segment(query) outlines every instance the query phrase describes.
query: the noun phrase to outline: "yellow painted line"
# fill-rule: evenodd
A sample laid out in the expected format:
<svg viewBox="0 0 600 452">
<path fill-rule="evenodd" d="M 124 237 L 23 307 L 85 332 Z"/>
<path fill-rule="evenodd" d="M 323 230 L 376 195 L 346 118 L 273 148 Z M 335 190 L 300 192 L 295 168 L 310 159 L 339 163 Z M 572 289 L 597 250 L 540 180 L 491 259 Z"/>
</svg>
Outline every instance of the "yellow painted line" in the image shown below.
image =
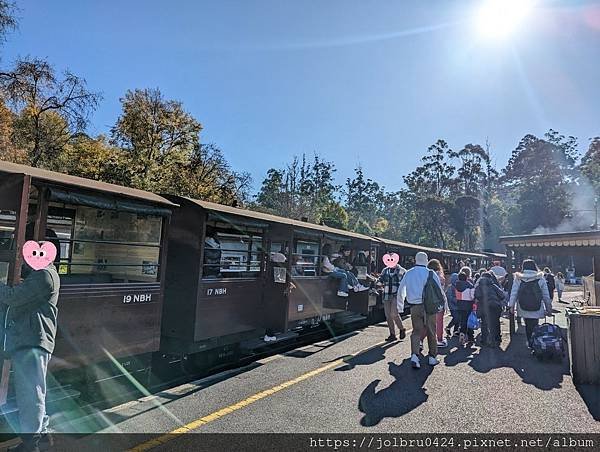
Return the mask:
<svg viewBox="0 0 600 452">
<path fill-rule="evenodd" d="M 317 375 L 344 363 L 347 358 L 334 361 L 326 365 L 269 389 L 265 390 L 234 404 L 191 422 L 181 427 L 159 437 L 129 449 L 132 452 L 140 452 L 148 450 L 163 444 L 173 439 L 176 435 L 190 432 L 204 425 L 245 407 L 260 400 Z"/>
<path fill-rule="evenodd" d="M 128 450 L 130 452 L 141 452 L 146 451 L 164 444 L 174 439 L 179 434 L 189 433 L 198 428 L 254 403 L 301 382 L 309 379 L 338 366 L 346 362 L 379 346 L 386 344 L 386 341 L 381 341 L 366 348 L 337 360 L 273 387 L 255 394 L 245 399 L 182 426 L 168 433 L 162 435 L 156 438 L 140 444 Z M 407 328 L 406 333 L 408 337 L 412 330 Z"/>
</svg>

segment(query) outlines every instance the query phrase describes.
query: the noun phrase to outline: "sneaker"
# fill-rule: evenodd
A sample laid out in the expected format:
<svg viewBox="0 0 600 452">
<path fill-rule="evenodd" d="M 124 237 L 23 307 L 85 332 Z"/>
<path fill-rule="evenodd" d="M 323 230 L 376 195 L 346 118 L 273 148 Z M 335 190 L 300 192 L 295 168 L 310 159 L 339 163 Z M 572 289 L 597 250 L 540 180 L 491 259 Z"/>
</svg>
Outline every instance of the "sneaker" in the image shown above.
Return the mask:
<svg viewBox="0 0 600 452">
<path fill-rule="evenodd" d="M 347 292 L 342 291 L 338 291 L 337 294 L 337 296 L 342 297 L 347 297 L 349 296 Z"/>
<path fill-rule="evenodd" d="M 403 329 L 399 331 L 399 338 L 400 340 L 405 339 L 406 335 L 406 331 L 407 330 Z"/>
<path fill-rule="evenodd" d="M 269 342 L 270 340 L 270 336 L 266 335 L 265 335 L 263 339 L 264 342 Z"/>
<path fill-rule="evenodd" d="M 414 370 L 415 369 L 420 369 L 420 362 L 418 356 L 415 354 L 414 353 L 411 357 L 411 364 Z"/>
<path fill-rule="evenodd" d="M 396 341 L 396 337 L 395 335 L 391 335 L 389 336 L 384 340 L 387 342 L 391 342 Z"/>
<path fill-rule="evenodd" d="M 464 333 L 460 333 L 459 336 L 459 343 L 460 345 L 464 345 L 466 342 L 466 335 Z"/>
<path fill-rule="evenodd" d="M 430 355 L 428 357 L 428 363 L 430 366 L 434 366 L 440 363 L 439 362 L 435 357 L 434 357 Z"/>
<path fill-rule="evenodd" d="M 448 343 L 446 339 L 441 340 L 443 341 L 437 341 L 437 345 L 439 348 L 443 348 L 447 347 Z"/>
<path fill-rule="evenodd" d="M 362 292 L 370 289 L 367 287 L 361 284 L 358 284 L 358 285 L 354 287 L 354 291 L 357 292 Z"/>
</svg>

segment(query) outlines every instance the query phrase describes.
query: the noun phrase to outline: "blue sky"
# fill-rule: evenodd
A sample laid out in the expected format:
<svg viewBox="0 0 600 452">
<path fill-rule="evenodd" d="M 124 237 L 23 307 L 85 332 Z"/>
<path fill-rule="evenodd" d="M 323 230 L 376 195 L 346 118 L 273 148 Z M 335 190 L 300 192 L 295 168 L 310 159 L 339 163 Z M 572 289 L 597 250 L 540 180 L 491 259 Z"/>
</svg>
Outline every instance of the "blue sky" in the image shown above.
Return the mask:
<svg viewBox="0 0 600 452">
<path fill-rule="evenodd" d="M 455 149 L 471 142 L 483 143 L 488 137 L 498 166 L 503 166 L 520 138 L 526 133 L 543 134 L 549 127 L 580 138 L 581 148 L 587 147 L 587 139 L 600 134 L 600 2 L 540 0 L 511 35 L 501 39 L 483 38 L 473 17 L 480 1 L 390 0 L 256 0 L 172 1 L 140 0 L 66 1 L 20 0 L 20 29 L 10 37 L 3 50 L 3 64 L 25 55 L 45 57 L 59 69 L 67 68 L 86 78 L 91 89 L 101 91 L 105 98 L 91 120 L 90 133 L 107 133 L 120 112 L 119 98 L 130 88 L 159 87 L 167 97 L 178 99 L 203 124 L 202 141 L 218 143 L 234 168 L 251 172 L 256 189 L 269 167 L 281 167 L 295 154 L 316 152 L 336 164 L 338 181 L 343 181 L 359 163 L 368 175 L 392 190 L 402 187 L 402 176 L 412 170 L 427 147 L 441 137 Z"/>
</svg>

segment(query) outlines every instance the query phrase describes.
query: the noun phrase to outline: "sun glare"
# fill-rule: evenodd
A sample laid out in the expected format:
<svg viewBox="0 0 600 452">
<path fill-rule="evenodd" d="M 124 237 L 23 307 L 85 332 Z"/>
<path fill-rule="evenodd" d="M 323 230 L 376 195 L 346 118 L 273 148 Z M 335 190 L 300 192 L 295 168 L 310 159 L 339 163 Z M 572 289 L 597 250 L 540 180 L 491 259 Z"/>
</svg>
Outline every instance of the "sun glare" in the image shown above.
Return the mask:
<svg viewBox="0 0 600 452">
<path fill-rule="evenodd" d="M 484 0 L 482 5 L 478 11 L 475 18 L 476 25 L 481 36 L 493 39 L 504 39 L 511 35 L 522 25 L 524 20 L 530 13 L 533 6 L 533 0 Z"/>
</svg>

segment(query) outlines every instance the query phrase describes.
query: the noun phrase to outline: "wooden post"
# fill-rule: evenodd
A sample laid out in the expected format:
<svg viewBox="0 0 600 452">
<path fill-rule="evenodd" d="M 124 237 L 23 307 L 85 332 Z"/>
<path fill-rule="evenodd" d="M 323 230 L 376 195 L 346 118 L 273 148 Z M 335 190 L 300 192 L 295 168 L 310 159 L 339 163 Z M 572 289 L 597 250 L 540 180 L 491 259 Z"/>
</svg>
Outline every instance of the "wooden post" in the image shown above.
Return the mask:
<svg viewBox="0 0 600 452">
<path fill-rule="evenodd" d="M 39 189 L 38 196 L 38 201 L 34 225 L 34 231 L 33 240 L 40 241 L 45 241 L 46 237 L 47 211 L 48 211 L 47 192 L 47 188 L 44 187 Z"/>
<path fill-rule="evenodd" d="M 29 195 L 31 184 L 31 176 L 27 175 L 23 176 L 22 190 L 18 202 L 16 212 L 16 220 L 14 236 L 15 236 L 16 252 L 13 268 L 10 269 L 9 276 L 9 284 L 18 284 L 20 281 L 21 271 L 21 267 L 23 259 L 22 254 L 22 248 L 25 241 L 25 237 L 29 202 Z"/>
</svg>

